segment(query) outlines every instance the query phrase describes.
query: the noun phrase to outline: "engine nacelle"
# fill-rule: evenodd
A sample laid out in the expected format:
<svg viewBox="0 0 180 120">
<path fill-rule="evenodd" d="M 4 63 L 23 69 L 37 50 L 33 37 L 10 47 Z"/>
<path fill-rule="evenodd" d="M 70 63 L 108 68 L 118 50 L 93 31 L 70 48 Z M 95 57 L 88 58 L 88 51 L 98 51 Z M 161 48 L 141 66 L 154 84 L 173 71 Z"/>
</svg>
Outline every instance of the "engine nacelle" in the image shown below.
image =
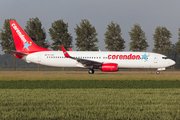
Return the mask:
<svg viewBox="0 0 180 120">
<path fill-rule="evenodd" d="M 114 63 L 106 63 L 101 66 L 101 71 L 108 72 L 113 72 L 118 71 L 118 64 Z"/>
</svg>

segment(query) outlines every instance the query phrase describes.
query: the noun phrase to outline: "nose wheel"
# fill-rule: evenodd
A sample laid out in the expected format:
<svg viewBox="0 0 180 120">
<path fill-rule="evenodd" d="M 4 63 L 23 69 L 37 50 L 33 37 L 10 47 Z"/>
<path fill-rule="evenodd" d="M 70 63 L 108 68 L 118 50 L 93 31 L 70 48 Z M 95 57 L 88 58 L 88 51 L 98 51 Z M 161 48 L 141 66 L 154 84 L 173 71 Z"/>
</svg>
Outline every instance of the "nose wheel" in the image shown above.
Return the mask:
<svg viewBox="0 0 180 120">
<path fill-rule="evenodd" d="M 160 74 L 160 71 L 156 71 L 156 74 Z"/>
<path fill-rule="evenodd" d="M 90 74 L 94 74 L 94 70 L 92 69 L 91 69 L 87 72 Z"/>
</svg>

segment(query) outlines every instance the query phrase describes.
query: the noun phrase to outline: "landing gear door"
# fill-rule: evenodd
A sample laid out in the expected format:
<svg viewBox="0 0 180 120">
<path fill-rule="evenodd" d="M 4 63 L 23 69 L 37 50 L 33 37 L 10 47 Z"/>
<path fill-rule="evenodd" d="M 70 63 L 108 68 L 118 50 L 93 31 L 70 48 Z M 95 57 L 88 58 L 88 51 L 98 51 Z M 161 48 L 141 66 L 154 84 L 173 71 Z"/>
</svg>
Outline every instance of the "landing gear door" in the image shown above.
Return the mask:
<svg viewBox="0 0 180 120">
<path fill-rule="evenodd" d="M 158 58 L 155 54 L 154 59 L 154 63 L 157 63 L 158 62 Z"/>
</svg>

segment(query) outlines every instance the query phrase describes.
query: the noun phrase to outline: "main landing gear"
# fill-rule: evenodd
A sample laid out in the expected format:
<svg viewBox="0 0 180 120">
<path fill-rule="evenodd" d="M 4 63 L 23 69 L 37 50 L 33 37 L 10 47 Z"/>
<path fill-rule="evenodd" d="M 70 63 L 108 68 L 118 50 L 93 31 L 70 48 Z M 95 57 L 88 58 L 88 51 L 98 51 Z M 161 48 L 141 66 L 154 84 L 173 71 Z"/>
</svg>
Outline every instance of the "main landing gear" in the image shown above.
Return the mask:
<svg viewBox="0 0 180 120">
<path fill-rule="evenodd" d="M 156 71 L 156 74 L 160 74 L 160 71 Z"/>
<path fill-rule="evenodd" d="M 94 74 L 94 70 L 93 69 L 89 69 L 88 73 L 90 74 Z"/>
</svg>

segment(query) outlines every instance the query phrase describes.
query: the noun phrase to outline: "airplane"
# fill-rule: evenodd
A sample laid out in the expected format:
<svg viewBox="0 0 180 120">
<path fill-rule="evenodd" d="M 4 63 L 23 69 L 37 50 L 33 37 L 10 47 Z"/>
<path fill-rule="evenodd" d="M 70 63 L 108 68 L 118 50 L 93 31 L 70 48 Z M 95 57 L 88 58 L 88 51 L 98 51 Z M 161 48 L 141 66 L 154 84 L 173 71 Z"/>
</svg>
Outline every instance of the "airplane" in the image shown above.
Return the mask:
<svg viewBox="0 0 180 120">
<path fill-rule="evenodd" d="M 22 59 L 29 63 L 34 63 L 49 66 L 55 67 L 70 68 L 80 68 L 89 69 L 87 73 L 92 74 L 94 73 L 94 69 L 99 69 L 104 72 L 115 72 L 119 70 L 119 69 L 128 68 L 149 68 L 149 69 L 153 68 L 157 69 L 156 73 L 159 74 L 161 70 L 165 70 L 166 68 L 175 64 L 175 61 L 174 61 L 166 56 L 161 54 L 149 52 L 134 52 L 128 51 L 130 52 L 100 51 L 71 51 L 71 50 L 67 52 L 64 48 L 65 47 L 61 46 L 62 51 L 53 51 L 36 45 L 15 20 L 11 20 L 9 21 L 16 48 L 17 49 L 12 51 L 17 58 Z"/>
</svg>

